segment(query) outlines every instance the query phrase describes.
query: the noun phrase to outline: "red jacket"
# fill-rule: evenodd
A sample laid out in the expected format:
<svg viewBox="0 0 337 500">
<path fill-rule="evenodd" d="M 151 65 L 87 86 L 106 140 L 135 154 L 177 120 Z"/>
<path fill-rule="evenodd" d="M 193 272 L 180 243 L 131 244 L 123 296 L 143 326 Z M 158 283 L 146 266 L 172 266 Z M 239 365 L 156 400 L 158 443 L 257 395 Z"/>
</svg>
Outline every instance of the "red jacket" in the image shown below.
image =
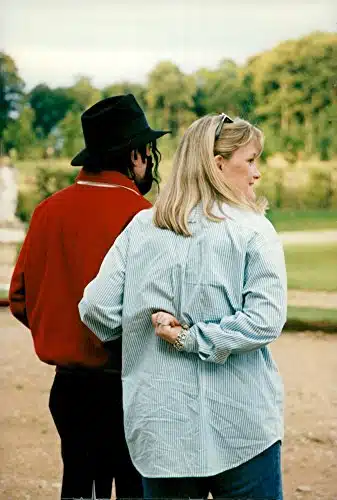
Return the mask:
<svg viewBox="0 0 337 500">
<path fill-rule="evenodd" d="M 34 213 L 12 277 L 9 294 L 10 306 L 13 315 L 31 330 L 37 355 L 44 362 L 56 365 L 97 367 L 107 365 L 110 355 L 94 334 L 81 322 L 78 310 L 78 303 L 82 297 L 84 288 L 95 276 L 105 255 L 121 231 L 140 210 L 150 208 L 151 204 L 140 195 L 134 183 L 125 176 L 117 172 L 107 171 L 97 174 L 86 174 L 82 169 L 77 178 L 75 184 L 58 192 L 38 205 Z M 83 185 L 82 181 L 106 184 L 118 184 L 116 188 L 103 186 Z"/>
</svg>

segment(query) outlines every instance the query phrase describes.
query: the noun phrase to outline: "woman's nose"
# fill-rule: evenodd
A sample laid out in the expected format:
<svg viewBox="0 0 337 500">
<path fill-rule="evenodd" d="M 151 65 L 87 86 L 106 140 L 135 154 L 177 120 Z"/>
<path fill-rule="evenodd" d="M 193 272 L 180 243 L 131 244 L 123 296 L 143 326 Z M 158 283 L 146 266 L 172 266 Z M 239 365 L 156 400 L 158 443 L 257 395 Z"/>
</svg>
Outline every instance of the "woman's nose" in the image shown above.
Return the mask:
<svg viewBox="0 0 337 500">
<path fill-rule="evenodd" d="M 256 165 L 254 163 L 254 167 L 253 176 L 255 180 L 256 178 L 256 180 L 260 178 L 261 176 L 261 174 Z"/>
</svg>

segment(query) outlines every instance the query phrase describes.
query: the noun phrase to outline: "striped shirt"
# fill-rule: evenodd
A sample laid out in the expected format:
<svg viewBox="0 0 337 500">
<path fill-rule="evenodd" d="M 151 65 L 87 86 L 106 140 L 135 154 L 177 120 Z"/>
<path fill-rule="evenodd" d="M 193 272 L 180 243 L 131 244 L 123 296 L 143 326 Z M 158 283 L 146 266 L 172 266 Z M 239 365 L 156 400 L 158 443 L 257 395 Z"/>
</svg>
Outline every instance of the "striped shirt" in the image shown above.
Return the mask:
<svg viewBox="0 0 337 500">
<path fill-rule="evenodd" d="M 264 216 L 245 210 L 224 205 L 226 219 L 218 223 L 205 218 L 199 205 L 189 216 L 189 226 L 193 236 L 186 237 L 155 227 L 152 221 L 153 209 L 141 211 L 118 238 L 104 259 L 98 275 L 86 288 L 79 309 L 82 320 L 103 342 L 122 335 L 123 351 L 123 398 L 125 433 L 132 461 L 142 475 L 151 478 L 212 476 L 246 462 L 283 437 L 283 385 L 268 347 L 280 334 L 286 319 L 286 276 L 283 249 L 274 228 Z M 151 314 L 161 309 L 176 316 L 181 323 L 190 327 L 183 351 L 176 351 L 172 345 L 156 336 L 151 321 Z"/>
</svg>

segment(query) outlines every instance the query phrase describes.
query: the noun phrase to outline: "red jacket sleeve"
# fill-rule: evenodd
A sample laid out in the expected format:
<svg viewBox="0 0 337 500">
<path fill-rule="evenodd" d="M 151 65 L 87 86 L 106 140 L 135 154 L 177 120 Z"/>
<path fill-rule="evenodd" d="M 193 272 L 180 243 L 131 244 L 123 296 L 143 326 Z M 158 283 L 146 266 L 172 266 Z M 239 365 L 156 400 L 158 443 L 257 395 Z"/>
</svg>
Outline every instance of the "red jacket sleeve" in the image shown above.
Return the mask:
<svg viewBox="0 0 337 500">
<path fill-rule="evenodd" d="M 26 309 L 25 286 L 25 279 L 24 274 L 29 235 L 29 231 L 28 231 L 19 255 L 11 280 L 9 294 L 10 309 L 13 315 L 21 322 L 27 327 L 29 328 L 29 324 Z"/>
</svg>

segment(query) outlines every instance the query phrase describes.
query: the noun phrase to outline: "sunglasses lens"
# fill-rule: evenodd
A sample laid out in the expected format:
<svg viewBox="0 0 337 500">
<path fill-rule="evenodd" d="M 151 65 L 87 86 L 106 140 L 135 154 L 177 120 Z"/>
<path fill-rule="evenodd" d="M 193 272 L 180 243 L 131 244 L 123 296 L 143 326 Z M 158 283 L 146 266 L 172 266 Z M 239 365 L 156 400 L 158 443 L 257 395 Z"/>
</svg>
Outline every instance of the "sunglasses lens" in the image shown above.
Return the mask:
<svg viewBox="0 0 337 500">
<path fill-rule="evenodd" d="M 230 117 L 223 113 L 219 116 L 221 116 L 221 120 L 218 125 L 216 129 L 215 136 L 215 140 L 219 140 L 218 139 L 220 136 L 223 126 L 224 123 L 232 123 L 234 122 Z"/>
</svg>

